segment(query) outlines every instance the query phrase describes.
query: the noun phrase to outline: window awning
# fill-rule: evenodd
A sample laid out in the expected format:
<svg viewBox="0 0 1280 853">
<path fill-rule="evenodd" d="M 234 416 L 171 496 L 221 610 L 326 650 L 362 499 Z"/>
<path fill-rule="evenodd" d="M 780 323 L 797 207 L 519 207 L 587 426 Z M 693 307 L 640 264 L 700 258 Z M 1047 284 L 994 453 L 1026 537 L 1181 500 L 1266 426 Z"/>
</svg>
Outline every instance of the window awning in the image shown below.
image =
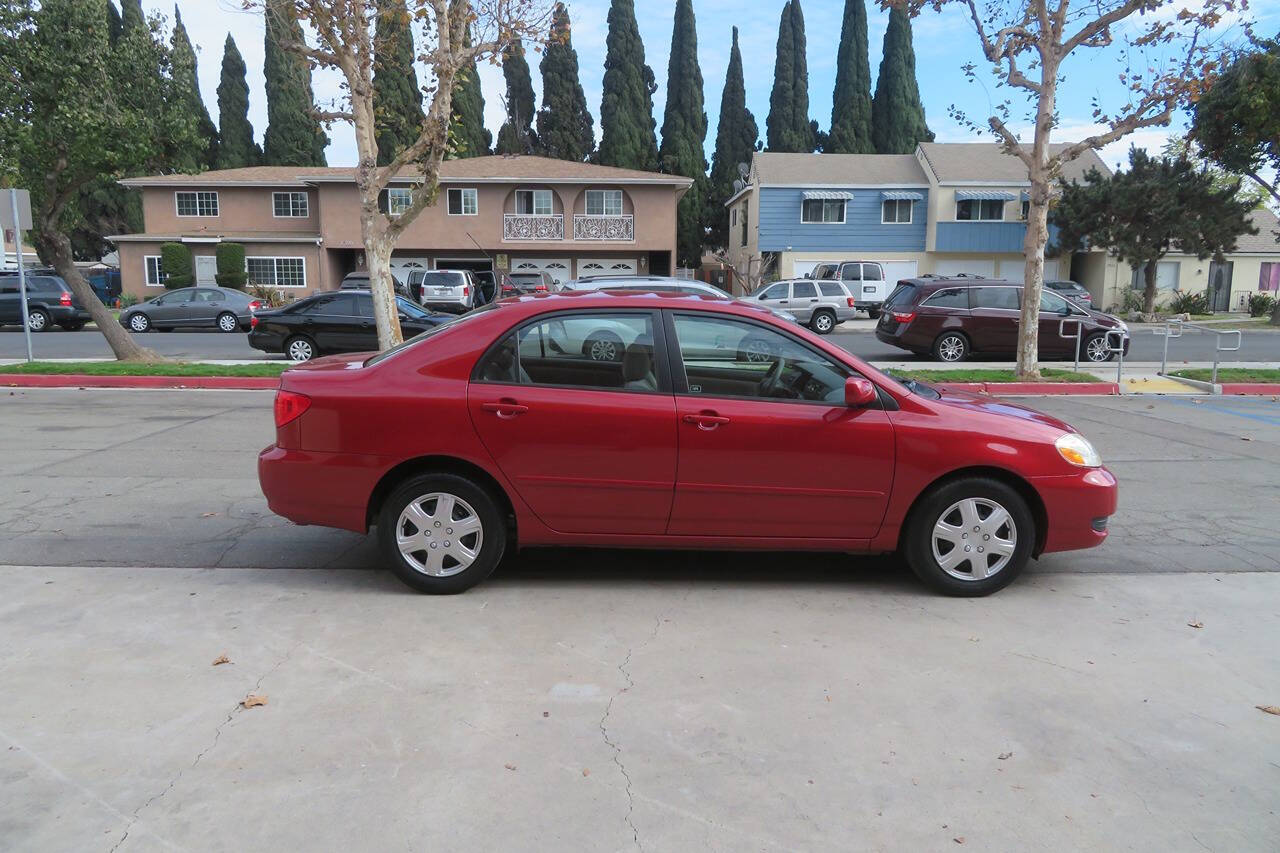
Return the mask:
<svg viewBox="0 0 1280 853">
<path fill-rule="evenodd" d="M 1026 202 L 1030 200 L 1030 192 L 1023 190 L 1019 195 L 1021 201 Z"/>
<path fill-rule="evenodd" d="M 907 191 L 881 191 L 882 198 L 886 200 L 910 200 L 914 201 L 923 199 L 923 195 L 919 192 Z"/>
<path fill-rule="evenodd" d="M 958 201 L 971 200 L 992 200 L 1011 201 L 1016 198 L 1015 194 L 1005 191 L 969 190 L 956 191 L 956 198 Z"/>
<path fill-rule="evenodd" d="M 807 190 L 802 193 L 805 200 L 852 200 L 854 195 L 850 192 L 844 191 Z"/>
</svg>

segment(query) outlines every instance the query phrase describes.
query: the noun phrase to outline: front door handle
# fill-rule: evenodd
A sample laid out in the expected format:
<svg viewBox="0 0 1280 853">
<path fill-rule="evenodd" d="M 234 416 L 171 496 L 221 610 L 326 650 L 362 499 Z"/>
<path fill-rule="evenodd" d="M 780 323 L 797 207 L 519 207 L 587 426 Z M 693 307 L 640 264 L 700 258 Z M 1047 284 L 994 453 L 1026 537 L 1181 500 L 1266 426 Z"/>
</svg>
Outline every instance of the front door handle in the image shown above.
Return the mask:
<svg viewBox="0 0 1280 853">
<path fill-rule="evenodd" d="M 730 423 L 730 419 L 726 417 L 720 416 L 711 411 L 697 414 L 687 414 L 682 417 L 685 423 L 697 425 L 700 429 L 709 431 L 718 428 L 718 426 Z"/>
<path fill-rule="evenodd" d="M 530 407 L 522 405 L 511 399 L 504 399 L 496 402 L 488 402 L 482 404 L 482 409 L 487 412 L 495 413 L 499 418 L 506 419 L 510 419 L 527 412 Z"/>
</svg>

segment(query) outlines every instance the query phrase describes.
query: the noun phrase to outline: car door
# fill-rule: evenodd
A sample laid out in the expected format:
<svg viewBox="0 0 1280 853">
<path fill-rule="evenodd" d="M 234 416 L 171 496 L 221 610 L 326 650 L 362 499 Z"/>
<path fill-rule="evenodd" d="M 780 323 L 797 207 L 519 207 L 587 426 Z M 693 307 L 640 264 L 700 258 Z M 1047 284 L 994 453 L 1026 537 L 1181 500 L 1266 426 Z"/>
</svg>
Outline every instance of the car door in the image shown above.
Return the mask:
<svg viewBox="0 0 1280 853">
<path fill-rule="evenodd" d="M 1019 327 L 1021 288 L 1009 285 L 998 286 L 975 286 L 970 289 L 970 303 L 969 320 L 964 330 L 969 337 L 973 350 L 980 352 L 997 353 L 1011 353 L 1016 351 Z"/>
<path fill-rule="evenodd" d="M 669 386 L 657 312 L 625 312 L 572 312 L 541 316 L 502 336 L 478 362 L 468 390 L 468 404 L 477 433 L 498 467 L 535 514 L 552 530 L 580 534 L 662 534 L 669 519 L 676 468 L 676 408 Z M 622 362 L 596 362 L 578 352 L 552 346 L 553 322 L 568 326 L 606 325 L 626 329 L 626 356 Z"/>
<path fill-rule="evenodd" d="M 758 293 L 755 300 L 772 309 L 791 311 L 790 294 L 791 282 L 784 281 L 770 285 Z"/>
<path fill-rule="evenodd" d="M 216 319 L 216 315 L 222 311 L 225 303 L 221 292 L 211 288 L 196 288 L 190 300 L 186 305 L 186 313 L 182 320 L 182 325 L 197 327 L 214 327 Z"/>
<path fill-rule="evenodd" d="M 776 537 L 800 540 L 829 539 L 866 540 L 875 535 L 881 525 L 893 477 L 895 449 L 892 425 L 882 408 L 848 408 L 844 402 L 844 385 L 853 372 L 802 341 L 770 326 L 727 314 L 671 312 L 669 322 L 679 436 L 679 458 L 669 534 L 692 536 Z M 770 353 L 765 361 L 747 355 L 759 352 Z"/>
<path fill-rule="evenodd" d="M 351 325 L 355 322 L 355 296 L 351 292 L 339 292 L 316 300 L 300 318 L 298 330 L 312 339 L 320 351 L 350 351 L 346 342 L 349 338 Z"/>
<path fill-rule="evenodd" d="M 20 290 L 18 275 L 0 275 L 0 325 L 21 323 Z"/>
<path fill-rule="evenodd" d="M 818 292 L 815 282 L 811 280 L 797 280 L 792 283 L 791 300 L 787 310 L 791 313 L 802 323 L 807 323 L 811 322 L 814 311 L 819 301 Z"/>
<path fill-rule="evenodd" d="M 154 326 L 172 328 L 181 324 L 181 318 L 186 314 L 186 307 L 192 298 L 195 288 L 182 288 L 171 291 L 159 298 L 147 312 Z"/>
</svg>

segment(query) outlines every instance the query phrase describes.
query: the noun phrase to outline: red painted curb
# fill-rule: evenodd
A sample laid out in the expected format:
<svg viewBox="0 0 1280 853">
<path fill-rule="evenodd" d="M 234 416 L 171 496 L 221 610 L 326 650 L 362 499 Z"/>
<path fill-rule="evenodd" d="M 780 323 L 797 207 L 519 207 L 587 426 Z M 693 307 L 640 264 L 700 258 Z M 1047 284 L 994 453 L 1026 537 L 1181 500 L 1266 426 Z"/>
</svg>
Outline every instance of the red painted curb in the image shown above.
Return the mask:
<svg viewBox="0 0 1280 853">
<path fill-rule="evenodd" d="M 936 382 L 932 384 L 938 387 L 948 390 L 969 392 L 974 393 L 984 393 L 986 390 L 986 383 L 966 383 Z"/>
<path fill-rule="evenodd" d="M 241 390 L 273 390 L 279 387 L 280 379 L 276 377 L 242 377 L 220 376 L 196 377 L 164 376 L 113 376 L 62 374 L 0 374 L 0 387 L 83 387 L 106 388 L 228 389 Z"/>
<path fill-rule="evenodd" d="M 1280 383 L 1222 383 L 1220 387 L 1222 395 L 1280 395 Z"/>
<path fill-rule="evenodd" d="M 941 387 L 954 390 L 961 390 L 998 395 L 1120 395 L 1118 383 L 1097 382 L 1081 383 L 1015 382 L 1002 383 L 995 382 L 985 383 L 934 383 Z"/>
</svg>

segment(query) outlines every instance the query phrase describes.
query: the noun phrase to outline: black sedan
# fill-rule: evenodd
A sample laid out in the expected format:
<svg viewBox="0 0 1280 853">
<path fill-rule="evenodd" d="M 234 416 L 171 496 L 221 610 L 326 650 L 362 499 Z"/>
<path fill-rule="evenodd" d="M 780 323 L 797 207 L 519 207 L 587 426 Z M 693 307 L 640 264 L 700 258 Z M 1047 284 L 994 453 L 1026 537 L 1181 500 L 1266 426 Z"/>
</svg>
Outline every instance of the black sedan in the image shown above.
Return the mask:
<svg viewBox="0 0 1280 853">
<path fill-rule="evenodd" d="M 119 315 L 120 324 L 138 334 L 152 330 L 169 331 L 178 328 L 216 328 L 223 332 L 235 332 L 249 328 L 252 313 L 260 307 L 260 302 L 242 291 L 216 286 L 199 286 L 171 290 L 159 296 L 126 308 Z"/>
<path fill-rule="evenodd" d="M 255 312 L 248 341 L 251 346 L 268 353 L 283 353 L 295 361 L 305 361 L 323 354 L 370 351 L 378 349 L 371 294 L 367 291 L 342 290 L 317 294 L 285 307 Z M 396 297 L 400 323 L 406 339 L 455 318 L 451 315 L 430 313 L 403 297 Z"/>
</svg>

